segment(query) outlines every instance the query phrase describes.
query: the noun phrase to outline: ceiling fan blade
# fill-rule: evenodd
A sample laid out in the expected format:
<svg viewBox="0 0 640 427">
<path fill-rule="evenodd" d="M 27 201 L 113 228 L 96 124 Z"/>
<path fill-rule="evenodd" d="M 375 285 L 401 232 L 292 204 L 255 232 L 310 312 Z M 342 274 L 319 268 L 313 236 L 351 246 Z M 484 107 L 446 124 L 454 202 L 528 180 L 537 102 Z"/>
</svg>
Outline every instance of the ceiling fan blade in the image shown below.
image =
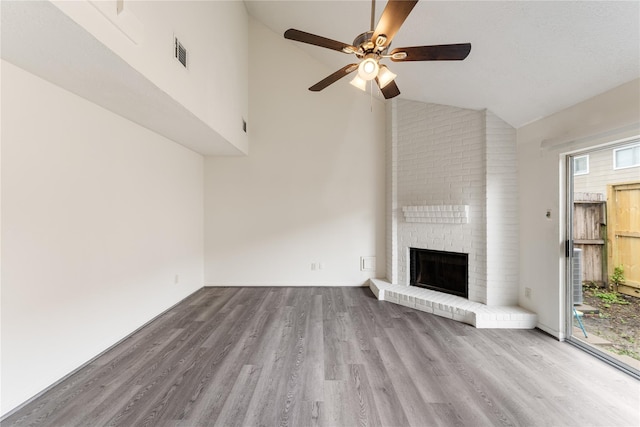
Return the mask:
<svg viewBox="0 0 640 427">
<path fill-rule="evenodd" d="M 358 64 L 350 64 L 346 66 L 335 72 L 319 82 L 309 88 L 310 92 L 311 91 L 317 92 L 322 90 L 347 75 L 354 71 L 358 68 Z"/>
<path fill-rule="evenodd" d="M 302 31 L 294 29 L 289 29 L 284 33 L 284 37 L 287 39 L 309 44 L 334 50 L 344 52 L 343 48 L 351 47 L 351 45 L 316 35 Z"/>
<path fill-rule="evenodd" d="M 398 48 L 394 49 L 391 53 L 391 60 L 395 62 L 418 61 L 431 61 L 454 60 L 463 60 L 469 55 L 471 48 L 471 43 L 463 43 L 461 44 L 435 45 L 429 46 L 422 46 Z M 392 56 L 395 54 L 402 53 L 404 52 L 407 56 L 402 59 L 397 59 Z"/>
<path fill-rule="evenodd" d="M 419 0 L 389 0 L 378 22 L 371 40 L 375 44 L 379 35 L 386 35 L 386 40 L 383 45 L 384 46 L 390 45 L 391 41 Z"/>
<path fill-rule="evenodd" d="M 390 99 L 400 94 L 400 91 L 397 86 L 394 80 L 390 82 L 384 88 L 380 88 L 381 91 L 385 99 Z M 379 87 L 380 85 L 378 78 L 376 78 L 376 84 L 377 82 Z"/>
</svg>

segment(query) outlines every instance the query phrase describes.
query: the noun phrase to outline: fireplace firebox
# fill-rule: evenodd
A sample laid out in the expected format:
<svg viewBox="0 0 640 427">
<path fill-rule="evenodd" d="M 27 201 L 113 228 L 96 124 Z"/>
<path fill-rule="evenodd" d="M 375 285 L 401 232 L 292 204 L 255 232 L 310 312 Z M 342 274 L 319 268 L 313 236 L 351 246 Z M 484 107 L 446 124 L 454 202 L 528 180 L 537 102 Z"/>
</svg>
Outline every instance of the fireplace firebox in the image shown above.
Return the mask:
<svg viewBox="0 0 640 427">
<path fill-rule="evenodd" d="M 468 254 L 464 253 L 451 252 L 414 248 L 410 248 L 410 285 L 429 289 L 462 297 L 468 298 Z"/>
</svg>

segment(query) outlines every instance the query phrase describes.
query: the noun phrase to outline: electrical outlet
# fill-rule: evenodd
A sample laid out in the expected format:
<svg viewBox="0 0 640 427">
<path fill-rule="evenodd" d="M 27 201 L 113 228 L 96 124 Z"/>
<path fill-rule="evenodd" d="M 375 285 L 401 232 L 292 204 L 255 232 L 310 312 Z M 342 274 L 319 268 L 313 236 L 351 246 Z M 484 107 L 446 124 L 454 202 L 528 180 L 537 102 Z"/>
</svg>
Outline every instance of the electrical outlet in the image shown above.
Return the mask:
<svg viewBox="0 0 640 427">
<path fill-rule="evenodd" d="M 174 279 L 174 283 L 177 284 L 179 283 L 179 276 L 180 275 L 176 274 Z"/>
<path fill-rule="evenodd" d="M 317 270 L 317 263 L 313 262 L 311 264 L 311 270 L 313 271 Z"/>
<path fill-rule="evenodd" d="M 531 297 L 531 292 L 532 292 L 531 288 L 527 287 L 525 287 L 525 297 L 530 299 Z"/>
</svg>

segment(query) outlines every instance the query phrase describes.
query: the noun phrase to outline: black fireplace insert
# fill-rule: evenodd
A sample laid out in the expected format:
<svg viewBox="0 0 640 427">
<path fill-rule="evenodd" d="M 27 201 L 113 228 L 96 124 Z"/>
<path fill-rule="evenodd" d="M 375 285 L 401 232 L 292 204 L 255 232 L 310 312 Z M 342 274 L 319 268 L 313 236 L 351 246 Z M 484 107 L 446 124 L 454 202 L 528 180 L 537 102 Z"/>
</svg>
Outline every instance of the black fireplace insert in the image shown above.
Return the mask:
<svg viewBox="0 0 640 427">
<path fill-rule="evenodd" d="M 431 250 L 414 248 L 410 248 L 410 285 L 429 289 L 454 295 L 468 298 L 468 254 L 462 253 Z"/>
</svg>

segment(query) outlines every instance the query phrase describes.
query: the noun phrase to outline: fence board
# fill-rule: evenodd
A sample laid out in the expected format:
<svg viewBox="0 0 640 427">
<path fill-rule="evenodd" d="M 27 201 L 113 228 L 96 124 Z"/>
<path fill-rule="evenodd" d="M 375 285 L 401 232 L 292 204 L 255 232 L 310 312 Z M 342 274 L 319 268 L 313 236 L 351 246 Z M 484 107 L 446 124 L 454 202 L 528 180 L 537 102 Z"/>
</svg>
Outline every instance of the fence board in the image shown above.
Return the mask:
<svg viewBox="0 0 640 427">
<path fill-rule="evenodd" d="M 606 265 L 606 246 L 605 242 L 606 232 L 606 206 L 604 200 L 604 195 L 597 193 L 575 193 L 574 198 L 573 239 L 574 247 L 582 249 L 582 282 L 594 282 L 602 285 L 607 280 Z"/>
</svg>

